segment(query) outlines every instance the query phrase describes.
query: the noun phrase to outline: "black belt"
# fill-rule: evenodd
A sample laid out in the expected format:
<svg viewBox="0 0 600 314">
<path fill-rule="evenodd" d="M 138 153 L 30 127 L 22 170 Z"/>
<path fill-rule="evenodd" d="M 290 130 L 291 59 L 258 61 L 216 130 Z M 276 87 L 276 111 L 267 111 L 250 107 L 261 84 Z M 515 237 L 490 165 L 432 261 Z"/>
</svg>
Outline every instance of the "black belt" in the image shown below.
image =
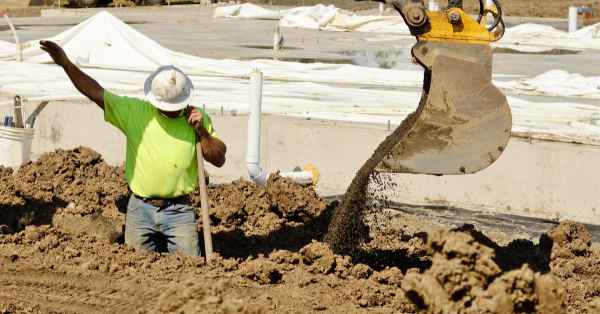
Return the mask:
<svg viewBox="0 0 600 314">
<path fill-rule="evenodd" d="M 189 195 L 185 195 L 173 198 L 157 198 L 155 197 L 151 198 L 143 197 L 136 195 L 132 192 L 132 196 L 146 203 L 156 207 L 162 208 L 170 206 L 174 204 L 184 204 L 191 205 L 191 199 Z"/>
</svg>

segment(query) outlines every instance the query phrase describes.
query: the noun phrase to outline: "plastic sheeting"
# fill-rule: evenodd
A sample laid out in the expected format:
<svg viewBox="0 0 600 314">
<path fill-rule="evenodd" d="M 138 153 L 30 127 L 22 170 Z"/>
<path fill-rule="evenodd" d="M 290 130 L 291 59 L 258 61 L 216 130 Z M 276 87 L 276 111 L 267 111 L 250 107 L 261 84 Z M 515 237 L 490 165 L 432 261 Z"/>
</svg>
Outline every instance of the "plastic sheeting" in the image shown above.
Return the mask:
<svg viewBox="0 0 600 314">
<path fill-rule="evenodd" d="M 0 39 L 0 54 L 14 54 L 15 52 L 15 44 L 9 43 L 11 42 L 1 41 Z"/>
<path fill-rule="evenodd" d="M 416 91 L 399 91 L 375 86 L 367 88 L 334 86 L 305 82 L 286 82 L 266 80 L 263 90 L 263 109 L 264 113 L 307 118 L 382 124 L 398 124 L 410 113 L 416 109 L 421 93 Z M 546 138 L 600 145 L 600 106 L 564 102 L 556 103 L 526 101 L 515 97 L 508 97 L 513 115 L 513 133 L 524 134 L 533 138 Z M 79 94 L 68 80 L 62 69 L 53 65 L 6 62 L 0 62 L 0 92 L 19 94 L 25 97 L 26 104 L 45 99 L 56 100 L 84 100 L 83 96 Z M 229 112 L 246 113 L 248 106 L 248 80 L 227 78 L 192 76 L 191 78 L 196 88 L 191 104 L 198 106 L 205 105 L 208 109 Z M 142 86 L 147 73 L 94 69 L 84 69 L 89 74 L 95 78 L 106 88 L 119 94 L 142 97 Z M 12 106 L 12 101 L 7 98 L 6 105 Z"/>
<path fill-rule="evenodd" d="M 261 60 L 250 62 L 230 60 L 214 60 L 195 57 L 168 50 L 106 13 L 99 14 L 52 38 L 61 44 L 72 59 L 84 65 L 83 70 L 95 78 L 106 88 L 121 94 L 142 97 L 143 83 L 148 74 L 160 64 L 176 64 L 189 74 L 196 88 L 191 104 L 198 106 L 204 104 L 210 109 L 245 112 L 248 106 L 248 82 L 245 76 L 254 68 L 260 68 L 266 75 L 263 97 L 263 108 L 265 112 L 274 114 L 383 124 L 388 123 L 397 124 L 416 108 L 421 93 L 417 91 L 400 91 L 389 87 L 396 86 L 421 87 L 422 73 L 413 71 L 401 71 L 374 69 L 347 65 L 305 64 Z M 600 144 L 600 107 L 573 103 L 537 103 L 510 97 L 509 102 L 513 110 L 515 132 L 535 133 L 534 138 L 543 134 L 562 139 Z M 27 43 L 25 51 L 25 62 L 0 61 L 0 93 L 21 94 L 30 105 L 34 101 L 83 99 L 68 80 L 62 69 L 50 63 L 49 57 L 41 51 L 36 41 Z M 7 98 L 1 105 L 12 106 L 12 100 Z M 0 56 L 7 61 L 14 58 L 14 54 Z"/>
<path fill-rule="evenodd" d="M 496 84 L 505 89 L 512 90 L 518 93 L 555 96 L 579 97 L 600 99 L 600 77 L 585 77 L 576 73 L 571 73 L 560 70 L 552 70 L 533 78 L 529 78 L 506 82 L 497 82 Z"/>
<path fill-rule="evenodd" d="M 362 16 L 337 8 L 333 5 L 325 6 L 321 4 L 309 7 L 300 7 L 278 11 L 270 10 L 251 4 L 244 4 L 216 8 L 214 18 L 222 17 L 256 19 L 280 19 L 280 25 L 284 27 L 290 27 L 334 31 L 350 31 L 400 34 L 410 36 L 409 30 L 400 16 Z M 503 38 L 498 42 L 494 43 L 494 46 L 527 52 L 542 52 L 557 49 L 570 49 L 574 50 L 587 49 L 600 49 L 600 23 L 583 28 L 573 33 L 568 33 L 549 26 L 529 23 L 520 25 L 507 29 Z"/>
<path fill-rule="evenodd" d="M 367 16 L 357 15 L 349 11 L 343 10 L 331 5 L 326 6 L 321 4 L 307 7 L 299 7 L 280 11 L 270 10 L 251 4 L 247 4 L 235 5 L 216 8 L 214 14 L 215 19 L 224 17 L 233 18 L 260 19 L 271 19 L 275 20 L 280 19 L 280 26 L 294 28 L 302 28 L 331 31 L 346 31 L 390 33 L 404 34 L 409 35 L 410 33 L 406 25 L 400 16 Z"/>
<path fill-rule="evenodd" d="M 243 77 L 253 68 L 260 68 L 266 79 L 288 81 L 305 81 L 350 84 L 397 86 L 420 86 L 422 82 L 422 74 L 414 71 L 402 71 L 360 67 L 352 65 L 315 63 L 311 64 L 265 60 L 246 61 L 230 60 L 218 60 L 197 57 L 172 51 L 161 46 L 156 42 L 129 26 L 107 12 L 100 12 L 72 28 L 49 39 L 56 42 L 65 49 L 68 56 L 76 63 L 81 66 L 147 72 L 153 72 L 159 65 L 172 64 L 193 75 L 234 77 Z M 24 43 L 23 55 L 24 61 L 34 63 L 51 63 L 51 59 L 39 46 L 39 42 L 35 40 Z M 0 60 L 15 60 L 14 50 L 9 53 L 0 54 Z"/>
<path fill-rule="evenodd" d="M 281 19 L 283 15 L 290 11 L 290 9 L 282 10 L 272 10 L 266 9 L 256 5 L 249 3 L 243 4 L 217 7 L 214 12 L 213 17 L 216 18 L 237 18 L 254 19 L 277 20 Z"/>
<path fill-rule="evenodd" d="M 501 47 L 510 48 L 522 51 L 542 51 L 554 49 L 571 49 L 575 50 L 586 49 L 600 49 L 600 23 L 586 27 L 572 33 L 565 32 L 546 25 L 532 24 L 523 24 L 507 29 L 503 38 L 495 45 Z"/>
</svg>

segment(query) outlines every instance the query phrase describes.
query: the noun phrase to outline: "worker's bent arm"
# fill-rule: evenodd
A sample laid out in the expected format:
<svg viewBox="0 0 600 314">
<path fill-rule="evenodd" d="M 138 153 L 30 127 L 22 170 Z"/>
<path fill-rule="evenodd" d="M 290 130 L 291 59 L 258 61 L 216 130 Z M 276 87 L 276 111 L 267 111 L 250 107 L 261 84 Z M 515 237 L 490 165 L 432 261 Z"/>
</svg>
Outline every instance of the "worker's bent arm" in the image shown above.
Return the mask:
<svg viewBox="0 0 600 314">
<path fill-rule="evenodd" d="M 97 104 L 100 108 L 104 109 L 104 102 L 103 98 L 104 94 L 104 90 L 100 84 L 82 71 L 74 64 L 70 61 L 62 48 L 52 41 L 40 41 L 41 49 L 47 52 L 51 57 L 55 63 L 63 68 L 71 81 L 78 91 Z"/>
<path fill-rule="evenodd" d="M 205 159 L 210 163 L 219 168 L 223 166 L 226 160 L 226 145 L 219 139 L 215 137 L 209 135 L 202 137 L 201 142 L 202 152 Z"/>
<path fill-rule="evenodd" d="M 103 97 L 104 93 L 104 89 L 99 83 L 83 72 L 75 65 L 69 61 L 68 63 L 63 66 L 63 68 L 74 85 L 76 89 L 92 101 L 96 103 L 100 108 L 104 109 L 104 102 Z"/>
</svg>

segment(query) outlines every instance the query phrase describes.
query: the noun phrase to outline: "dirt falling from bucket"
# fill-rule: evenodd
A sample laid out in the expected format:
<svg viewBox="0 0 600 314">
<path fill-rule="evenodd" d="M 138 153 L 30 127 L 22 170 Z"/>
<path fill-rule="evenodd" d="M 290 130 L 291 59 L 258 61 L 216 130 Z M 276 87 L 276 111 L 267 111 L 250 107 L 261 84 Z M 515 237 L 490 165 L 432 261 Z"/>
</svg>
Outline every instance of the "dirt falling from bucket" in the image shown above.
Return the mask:
<svg viewBox="0 0 600 314">
<path fill-rule="evenodd" d="M 359 170 L 347 190 L 341 204 L 334 213 L 325 239 L 336 253 L 343 253 L 351 255 L 356 255 L 355 250 L 360 242 L 368 235 L 368 229 L 362 221 L 363 212 L 367 206 L 368 193 L 367 189 L 370 181 L 377 174 L 374 170 L 377 165 L 399 141 L 399 139 L 404 138 L 412 128 L 416 120 L 417 114 L 416 112 L 409 115 L 396 130 L 381 143 L 370 158 Z M 374 191 L 380 190 L 375 186 Z M 422 101 L 427 98 L 423 96 Z"/>
</svg>

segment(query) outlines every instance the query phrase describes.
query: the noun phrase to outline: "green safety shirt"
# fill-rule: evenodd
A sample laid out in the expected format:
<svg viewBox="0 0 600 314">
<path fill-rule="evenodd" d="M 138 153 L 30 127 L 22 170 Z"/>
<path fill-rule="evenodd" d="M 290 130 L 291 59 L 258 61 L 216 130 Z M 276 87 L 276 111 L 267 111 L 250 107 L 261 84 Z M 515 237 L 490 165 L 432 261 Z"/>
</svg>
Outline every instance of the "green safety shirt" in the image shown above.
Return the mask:
<svg viewBox="0 0 600 314">
<path fill-rule="evenodd" d="M 186 117 L 171 118 L 164 116 L 150 103 L 141 99 L 120 96 L 104 91 L 104 119 L 123 132 L 127 139 L 125 173 L 128 184 L 133 193 L 142 197 L 151 197 L 172 198 L 191 193 L 198 188 L 198 175 L 196 151 L 196 132 L 187 122 Z M 202 109 L 196 108 L 204 113 L 203 125 L 211 136 L 216 136 L 210 117 Z"/>
</svg>

